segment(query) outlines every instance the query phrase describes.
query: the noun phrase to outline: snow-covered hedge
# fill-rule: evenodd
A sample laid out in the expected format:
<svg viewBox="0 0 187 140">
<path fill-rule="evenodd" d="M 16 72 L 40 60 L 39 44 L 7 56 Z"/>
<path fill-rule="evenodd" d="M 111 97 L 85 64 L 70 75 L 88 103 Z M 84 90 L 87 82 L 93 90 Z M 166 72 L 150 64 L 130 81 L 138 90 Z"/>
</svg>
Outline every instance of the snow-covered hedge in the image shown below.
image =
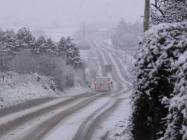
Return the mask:
<svg viewBox="0 0 187 140">
<path fill-rule="evenodd" d="M 144 38 L 142 42 L 140 42 L 140 49 L 137 58 L 136 66 L 136 70 L 135 92 L 133 96 L 134 109 L 133 113 L 132 124 L 132 133 L 135 140 L 147 140 L 158 139 L 164 136 L 163 140 L 185 140 L 181 138 L 187 131 L 185 127 L 186 123 L 185 115 L 184 114 L 186 110 L 185 98 L 186 96 L 185 91 L 186 86 L 185 84 L 181 85 L 182 82 L 186 84 L 186 76 L 187 72 L 181 65 L 179 66 L 177 65 L 185 55 L 187 50 L 187 22 L 171 24 L 161 24 L 152 28 L 146 33 Z M 183 61 L 184 68 L 187 64 L 187 62 Z M 178 119 L 182 121 L 182 123 L 178 123 Z M 177 117 L 180 113 L 182 117 Z M 182 76 L 181 70 L 184 74 Z M 177 134 L 176 138 L 174 134 Z"/>
<path fill-rule="evenodd" d="M 37 74 L 27 74 L 21 75 L 14 72 L 9 72 L 5 73 L 1 73 L 0 76 L 0 108 L 8 107 L 17 104 L 22 103 L 26 101 L 38 98 L 49 97 L 56 97 L 55 86 L 54 82 L 49 78 L 44 76 L 41 76 Z"/>
<path fill-rule="evenodd" d="M 178 70 L 177 71 L 175 77 L 176 75 L 176 81 L 174 91 L 173 93 L 175 95 L 170 99 L 169 104 L 169 113 L 167 117 L 167 128 L 163 138 L 162 136 L 161 140 L 187 140 L 187 50 L 185 53 L 180 56 L 178 61 L 175 63 L 173 67 Z M 187 40 L 186 42 L 186 48 L 187 46 Z"/>
</svg>

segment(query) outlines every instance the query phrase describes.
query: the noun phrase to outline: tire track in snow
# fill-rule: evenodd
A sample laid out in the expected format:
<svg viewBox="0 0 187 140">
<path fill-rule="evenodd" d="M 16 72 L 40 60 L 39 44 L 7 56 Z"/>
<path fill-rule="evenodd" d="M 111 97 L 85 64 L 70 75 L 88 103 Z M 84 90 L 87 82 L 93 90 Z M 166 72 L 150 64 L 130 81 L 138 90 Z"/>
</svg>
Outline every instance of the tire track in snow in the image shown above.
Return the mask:
<svg viewBox="0 0 187 140">
<path fill-rule="evenodd" d="M 112 71 L 113 76 L 115 79 L 116 82 L 117 80 L 118 85 L 127 86 L 127 88 L 130 88 L 129 83 L 124 79 L 120 79 L 123 78 L 122 73 L 121 75 L 122 71 L 119 67 L 119 66 L 115 64 L 118 62 L 113 61 L 109 56 L 107 52 L 102 48 L 96 47 L 101 50 L 102 50 L 102 52 L 104 56 L 108 62 L 108 63 L 113 65 L 114 66 L 113 69 L 113 73 Z M 101 51 L 100 52 L 101 54 Z"/>
<path fill-rule="evenodd" d="M 74 135 L 78 130 L 81 125 L 93 112 L 98 112 L 95 110 L 98 110 L 105 104 L 112 99 L 109 97 L 102 97 L 104 98 L 99 98 L 99 99 L 95 101 L 91 104 L 87 106 L 83 109 L 76 113 L 63 120 L 42 140 L 53 140 L 51 139 L 60 140 L 72 140 Z"/>
<path fill-rule="evenodd" d="M 112 51 L 109 52 L 104 49 L 103 48 L 102 46 L 101 50 L 102 48 L 105 57 L 109 59 L 106 59 L 110 62 L 108 63 L 115 65 L 113 64 L 118 64 L 114 66 L 116 67 L 114 68 L 118 68 L 118 75 L 120 72 L 120 75 L 122 75 L 123 71 L 122 72 L 123 68 L 122 70 L 121 67 L 119 63 L 118 63 L 119 58 L 118 60 L 114 58 L 117 56 L 115 55 L 109 55 Z M 131 83 L 129 85 L 129 82 L 125 81 L 127 80 L 123 78 L 126 76 L 122 77 L 122 76 L 120 77 L 123 79 L 117 79 L 119 80 L 123 83 L 128 86 L 127 92 L 128 91 L 129 93 L 132 89 L 130 88 L 132 88 Z M 106 133 L 102 136 L 105 136 L 101 138 L 106 138 L 108 133 L 110 133 L 106 131 Z M 102 125 L 102 121 L 100 121 L 100 125 Z M 115 62 L 116 60 L 117 62 Z"/>
<path fill-rule="evenodd" d="M 108 64 L 113 64 L 109 61 L 108 61 L 107 57 L 104 55 L 103 54 L 101 50 L 103 49 L 101 48 L 99 48 L 97 43 L 96 45 L 96 42 L 93 42 L 94 46 L 94 49 L 96 49 L 96 51 L 100 60 L 102 66 L 103 66 L 107 63 Z M 115 81 L 117 85 L 117 89 L 118 89 L 122 90 L 123 86 L 123 85 L 119 80 L 117 77 L 118 77 L 116 70 L 116 68 L 113 68 L 112 74 L 111 74 L 114 81 L 114 83 Z"/>
<path fill-rule="evenodd" d="M 73 102 L 82 98 L 90 97 L 94 96 L 98 96 L 99 95 L 92 94 L 88 95 L 87 94 L 83 95 L 79 95 L 72 97 L 69 99 L 60 98 L 55 100 L 53 100 L 47 103 L 42 104 L 39 106 L 34 107 L 23 110 L 7 115 L 0 118 L 0 140 L 2 136 L 10 132 L 16 128 L 22 125 L 27 122 L 27 121 L 32 120 L 39 116 L 41 116 L 49 112 L 50 111 L 54 110 L 66 105 L 73 103 Z"/>
<path fill-rule="evenodd" d="M 103 93 L 104 94 L 98 94 L 97 96 L 87 97 L 87 99 L 81 99 L 80 97 L 81 102 L 73 106 L 59 112 L 57 110 L 61 109 L 61 107 L 67 107 L 65 106 L 61 106 L 58 108 L 50 110 L 47 110 L 48 113 L 44 114 L 40 116 L 39 117 L 36 113 L 35 115 L 37 115 L 32 119 L 27 120 L 31 122 L 37 122 L 34 128 L 29 126 L 26 127 L 31 127 L 27 130 L 30 131 L 26 133 L 26 136 L 23 132 L 23 137 L 18 139 L 21 140 L 26 140 L 24 139 L 31 140 L 41 140 L 42 137 L 47 133 L 54 127 L 62 120 L 70 115 L 71 115 L 76 112 L 88 105 L 92 103 L 94 101 L 100 97 L 103 97 L 107 95 Z M 16 136 L 16 134 L 15 133 L 13 137 L 10 137 L 12 134 L 11 132 L 6 135 L 3 135 L 0 139 L 5 140 L 14 140 Z M 38 122 L 38 118 L 42 117 L 48 114 L 50 114 L 50 112 L 54 112 L 53 113 L 56 111 L 58 112 L 57 114 L 45 119 L 43 120 L 45 121 L 40 120 L 40 122 Z M 23 127 L 26 122 L 21 125 L 18 126 L 22 127 Z M 68 105 L 71 105 L 71 103 L 75 104 L 74 102 L 68 103 Z M 18 128 L 19 127 L 17 126 L 14 128 Z M 19 133 L 18 138 L 20 135 Z M 10 138 L 8 139 L 9 136 Z M 76 102 L 78 102 L 77 100 Z M 24 130 L 22 131 L 24 132 Z"/>
<path fill-rule="evenodd" d="M 114 92 L 118 92 L 122 90 L 123 90 L 123 86 L 118 80 L 116 77 L 116 76 L 115 72 L 112 72 L 112 77 L 113 79 L 116 84 L 116 91 L 111 91 Z M 98 51 L 98 56 L 100 59 L 102 63 L 103 66 L 105 64 L 102 62 L 102 58 L 103 58 L 101 53 L 99 52 Z"/>
<path fill-rule="evenodd" d="M 101 43 L 100 43 L 103 49 L 104 48 L 106 49 L 104 51 L 106 52 L 107 49 L 107 53 L 108 52 L 113 56 L 112 59 L 113 57 L 120 68 L 121 69 L 123 69 L 123 72 L 121 72 L 126 79 L 127 80 L 131 82 L 132 82 L 132 78 L 133 76 L 132 75 L 127 68 L 124 67 L 121 61 L 122 54 L 119 54 L 114 48 L 110 48 L 106 46 L 107 44 L 103 42 Z M 125 53 L 124 54 L 125 56 Z M 127 73 L 124 73 L 125 72 Z"/>
<path fill-rule="evenodd" d="M 33 107 L 38 106 L 42 104 L 47 103 L 58 98 L 59 97 L 46 97 L 48 98 L 43 98 L 35 99 L 28 101 L 24 103 L 23 103 L 13 106 L 1 109 L 0 110 L 0 117 L 2 117 L 18 112 L 22 110 L 25 110 Z"/>
<path fill-rule="evenodd" d="M 129 72 L 125 69 L 124 68 L 120 61 L 118 60 L 120 59 L 117 59 L 116 55 L 114 55 L 112 50 L 104 46 L 103 44 L 99 43 L 102 47 L 101 49 L 102 49 L 105 56 L 106 57 L 108 58 L 109 62 L 113 64 L 117 68 L 118 74 L 121 76 L 117 78 L 121 79 L 119 80 L 122 82 L 126 84 L 127 84 L 130 88 L 132 84 L 130 84 L 132 83 L 127 81 L 130 81 L 129 75 L 128 77 Z M 127 73 L 124 73 L 125 72 Z"/>
<path fill-rule="evenodd" d="M 102 106 L 99 110 L 97 110 L 90 115 L 83 123 L 79 128 L 79 129 L 72 140 L 90 140 L 92 137 L 96 128 L 98 127 L 99 122 L 102 122 L 102 120 L 106 119 L 117 107 L 120 103 L 121 99 L 117 99 L 119 100 L 113 101 L 113 102 L 112 104 L 110 100 L 107 104 L 106 104 Z"/>
</svg>

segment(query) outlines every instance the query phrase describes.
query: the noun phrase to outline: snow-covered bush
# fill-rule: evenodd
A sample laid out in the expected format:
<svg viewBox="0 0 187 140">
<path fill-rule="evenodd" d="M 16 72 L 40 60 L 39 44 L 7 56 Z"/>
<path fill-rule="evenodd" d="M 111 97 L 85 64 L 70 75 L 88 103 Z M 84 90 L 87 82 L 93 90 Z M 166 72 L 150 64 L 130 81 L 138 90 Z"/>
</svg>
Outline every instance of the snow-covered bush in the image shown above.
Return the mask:
<svg viewBox="0 0 187 140">
<path fill-rule="evenodd" d="M 49 77 L 43 76 L 36 74 L 27 74 L 21 75 L 17 73 L 13 72 L 8 72 L 4 73 L 0 73 L 0 108 L 12 106 L 13 105 L 22 103 L 26 101 L 39 98 L 50 97 L 55 97 L 57 96 L 55 90 L 56 90 L 56 86 L 53 80 Z"/>
<path fill-rule="evenodd" d="M 176 71 L 178 71 L 180 67 L 173 67 L 174 65 L 179 59 L 184 52 L 187 51 L 187 24 L 185 21 L 184 23 L 172 24 L 162 24 L 152 28 L 146 33 L 144 38 L 142 42 L 140 42 L 140 49 L 137 57 L 136 68 L 136 72 L 135 91 L 133 97 L 134 109 L 133 107 L 132 128 L 132 134 L 135 140 L 149 140 L 158 139 L 164 135 L 168 122 L 166 118 L 169 112 L 169 99 L 173 98 L 180 93 L 175 93 L 176 89 L 175 84 L 177 80 L 176 75 Z M 180 114 L 181 113 L 179 109 Z"/>
<path fill-rule="evenodd" d="M 161 140 L 186 140 L 187 138 L 187 51 L 179 57 L 179 60 L 175 63 L 173 67 L 178 70 L 177 71 L 175 77 L 176 75 L 176 81 L 174 90 L 173 94 L 174 94 L 169 103 L 169 113 L 167 117 L 167 128 L 163 138 L 162 136 Z M 184 45 L 187 47 L 187 40 Z"/>
</svg>

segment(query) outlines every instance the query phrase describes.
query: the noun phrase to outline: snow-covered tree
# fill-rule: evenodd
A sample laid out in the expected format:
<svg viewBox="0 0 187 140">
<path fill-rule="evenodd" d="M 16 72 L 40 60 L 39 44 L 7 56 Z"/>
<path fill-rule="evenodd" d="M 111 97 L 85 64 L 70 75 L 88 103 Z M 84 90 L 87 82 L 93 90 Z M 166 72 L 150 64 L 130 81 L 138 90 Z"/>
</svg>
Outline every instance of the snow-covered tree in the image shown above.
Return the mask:
<svg viewBox="0 0 187 140">
<path fill-rule="evenodd" d="M 39 36 L 36 40 L 34 47 L 32 51 L 37 54 L 42 54 L 46 52 L 46 38 L 43 36 Z"/>
<path fill-rule="evenodd" d="M 179 59 L 184 52 L 187 51 L 187 23 L 179 23 L 177 24 L 162 24 L 158 26 L 154 27 L 147 32 L 142 42 L 140 42 L 140 49 L 137 58 L 136 67 L 136 71 L 135 92 L 133 98 L 134 107 L 132 121 L 132 133 L 135 140 L 149 140 L 158 139 L 162 137 L 169 126 L 167 118 L 170 111 L 170 118 L 175 118 L 176 114 L 170 110 L 170 105 L 168 102 L 171 98 L 177 97 L 178 91 L 176 94 L 176 81 L 180 81 L 182 78 L 176 79 L 176 71 L 180 71 L 180 67 L 173 67 L 174 65 Z M 177 127 L 173 127 L 177 133 L 180 131 Z M 179 109 L 178 112 L 183 114 L 182 110 Z M 178 138 L 172 140 L 183 140 Z M 168 137 L 170 138 L 166 140 L 171 140 L 172 137 Z M 184 65 L 187 65 L 186 61 Z M 179 123 L 179 129 L 181 126 Z"/>
<path fill-rule="evenodd" d="M 64 54 L 65 53 L 67 49 L 67 44 L 66 46 L 67 41 L 66 43 L 66 38 L 63 37 L 59 40 L 58 45 L 58 49 L 61 54 Z"/>
<path fill-rule="evenodd" d="M 8 62 L 15 54 L 17 50 L 17 46 L 18 46 L 15 34 L 13 30 L 8 30 L 4 32 L 2 30 L 0 33 L 0 59 L 1 71 L 2 69 L 7 70 L 8 66 Z"/>
<path fill-rule="evenodd" d="M 18 52 L 18 45 L 19 45 L 17 40 L 15 32 L 12 30 L 7 30 L 4 35 L 3 42 L 4 49 L 5 47 L 8 52 L 9 50 L 9 54 L 15 54 L 16 52 L 17 50 Z"/>
<path fill-rule="evenodd" d="M 174 69 L 177 69 L 177 71 L 175 75 L 176 79 L 175 88 L 174 87 L 173 97 L 170 99 L 169 104 L 169 113 L 167 117 L 167 127 L 166 131 L 164 135 L 160 140 L 186 140 L 187 138 L 187 51 L 180 56 L 177 62 L 173 65 Z M 186 50 L 187 48 L 187 41 L 183 41 L 185 42 L 180 42 L 184 45 L 186 45 Z M 186 36 L 187 38 L 187 33 Z"/>
<path fill-rule="evenodd" d="M 68 37 L 67 39 L 65 38 L 61 38 L 58 44 L 58 49 L 60 53 L 61 54 L 65 55 L 66 60 L 67 64 L 71 65 L 75 67 L 77 67 L 81 66 L 81 62 L 82 64 L 80 57 L 79 49 L 76 46 L 72 41 L 72 39 Z"/>
<path fill-rule="evenodd" d="M 20 29 L 19 29 L 16 35 L 19 46 L 19 48 L 26 49 L 33 49 L 33 48 L 35 44 L 35 38 L 30 31 L 30 30 L 24 27 Z"/>
<path fill-rule="evenodd" d="M 48 38 L 46 41 L 46 48 L 48 53 L 50 54 L 57 55 L 58 53 L 58 51 L 57 46 L 51 38 Z"/>
<path fill-rule="evenodd" d="M 187 20 L 187 1 L 185 0 L 154 0 L 154 3 L 152 5 L 151 16 L 153 25 L 154 24 L 165 23 L 180 22 L 186 20 Z"/>
</svg>

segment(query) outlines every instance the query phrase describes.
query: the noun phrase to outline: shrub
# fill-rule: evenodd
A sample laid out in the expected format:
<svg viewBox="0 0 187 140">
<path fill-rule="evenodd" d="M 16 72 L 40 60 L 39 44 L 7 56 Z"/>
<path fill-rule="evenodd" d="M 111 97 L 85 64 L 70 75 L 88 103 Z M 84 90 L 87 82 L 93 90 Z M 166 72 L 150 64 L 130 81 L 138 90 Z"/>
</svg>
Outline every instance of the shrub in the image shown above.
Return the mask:
<svg viewBox="0 0 187 140">
<path fill-rule="evenodd" d="M 168 124 L 166 118 L 170 110 L 168 104 L 165 104 L 167 100 L 173 98 L 175 90 L 175 84 L 177 80 L 175 76 L 177 70 L 178 72 L 179 67 L 172 67 L 177 62 L 179 58 L 187 49 L 186 41 L 187 35 L 187 23 L 179 23 L 177 24 L 162 24 L 158 26 L 153 28 L 146 33 L 145 37 L 141 43 L 140 41 L 140 48 L 135 66 L 136 76 L 135 87 L 135 91 L 133 97 L 133 103 L 134 105 L 132 123 L 132 133 L 135 140 L 149 140 L 158 139 L 164 135 L 166 128 Z"/>
</svg>

